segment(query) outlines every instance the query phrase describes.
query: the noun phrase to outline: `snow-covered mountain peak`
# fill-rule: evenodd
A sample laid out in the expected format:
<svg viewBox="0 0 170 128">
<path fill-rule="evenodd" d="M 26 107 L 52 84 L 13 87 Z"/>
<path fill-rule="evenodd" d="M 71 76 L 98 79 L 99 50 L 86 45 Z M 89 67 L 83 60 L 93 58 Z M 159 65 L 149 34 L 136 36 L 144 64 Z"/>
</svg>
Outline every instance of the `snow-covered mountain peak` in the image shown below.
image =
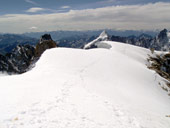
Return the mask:
<svg viewBox="0 0 170 128">
<path fill-rule="evenodd" d="M 170 43 L 170 31 L 167 32 L 167 36 L 168 38 Z"/>
<path fill-rule="evenodd" d="M 84 49 L 88 49 L 101 47 L 106 48 L 110 48 L 110 46 L 105 46 L 108 44 L 104 44 L 101 42 L 106 41 L 110 40 L 108 39 L 109 37 L 106 31 L 104 30 L 99 36 L 99 37 L 89 43 L 84 46 Z"/>
<path fill-rule="evenodd" d="M 98 38 L 100 38 L 104 40 L 108 40 L 108 35 L 106 31 L 104 30 L 100 35 Z"/>
<path fill-rule="evenodd" d="M 150 46 L 153 48 L 158 49 L 156 48 L 161 48 L 162 51 L 169 51 L 170 49 L 169 50 L 170 44 L 170 35 L 167 29 L 164 29 L 161 31 L 160 32 L 153 41 L 154 43 Z"/>
</svg>

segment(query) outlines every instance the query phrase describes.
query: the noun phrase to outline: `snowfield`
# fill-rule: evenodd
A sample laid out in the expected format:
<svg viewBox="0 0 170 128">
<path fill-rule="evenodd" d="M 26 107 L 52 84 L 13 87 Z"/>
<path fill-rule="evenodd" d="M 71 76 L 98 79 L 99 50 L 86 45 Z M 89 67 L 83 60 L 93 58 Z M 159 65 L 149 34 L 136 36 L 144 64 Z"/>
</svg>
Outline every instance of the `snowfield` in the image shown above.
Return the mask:
<svg viewBox="0 0 170 128">
<path fill-rule="evenodd" d="M 170 128 L 170 118 L 165 116 L 170 115 L 170 95 L 160 87 L 165 84 L 163 79 L 153 71 L 147 68 L 147 60 L 148 54 L 151 54 L 149 50 L 131 45 L 108 41 L 103 42 L 113 47 L 110 49 L 104 49 L 100 48 L 87 50 L 60 48 L 50 49 L 45 52 L 32 70 L 22 75 L 4 76 L 0 76 L 0 128 Z"/>
</svg>

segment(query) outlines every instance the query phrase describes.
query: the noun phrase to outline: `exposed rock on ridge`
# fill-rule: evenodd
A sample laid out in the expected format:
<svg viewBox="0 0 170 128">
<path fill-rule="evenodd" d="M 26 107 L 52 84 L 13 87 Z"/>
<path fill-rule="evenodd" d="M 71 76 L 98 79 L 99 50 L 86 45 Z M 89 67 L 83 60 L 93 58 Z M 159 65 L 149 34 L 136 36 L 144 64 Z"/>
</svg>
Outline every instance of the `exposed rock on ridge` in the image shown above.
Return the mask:
<svg viewBox="0 0 170 128">
<path fill-rule="evenodd" d="M 46 34 L 42 36 L 39 43 L 36 45 L 35 50 L 35 57 L 40 57 L 43 52 L 47 49 L 53 48 L 57 47 L 57 46 L 56 42 L 53 41 L 51 37 L 51 35 L 47 34 Z"/>
<path fill-rule="evenodd" d="M 11 53 L 7 53 L 6 55 L 1 55 L 0 53 L 0 71 L 10 73 L 8 74 L 15 73 L 20 74 L 25 72 L 29 70 L 32 66 L 39 58 L 46 49 L 54 48 L 57 47 L 56 43 L 52 40 L 51 36 L 47 34 L 46 34 L 42 36 L 38 44 L 34 47 L 30 45 L 18 45 L 17 47 L 13 49 Z"/>
<path fill-rule="evenodd" d="M 150 56 L 148 60 L 151 64 L 148 68 L 156 71 L 159 75 L 168 80 L 167 84 L 169 87 L 170 89 L 170 53 L 168 53 L 161 55 L 157 55 L 154 57 Z"/>
</svg>

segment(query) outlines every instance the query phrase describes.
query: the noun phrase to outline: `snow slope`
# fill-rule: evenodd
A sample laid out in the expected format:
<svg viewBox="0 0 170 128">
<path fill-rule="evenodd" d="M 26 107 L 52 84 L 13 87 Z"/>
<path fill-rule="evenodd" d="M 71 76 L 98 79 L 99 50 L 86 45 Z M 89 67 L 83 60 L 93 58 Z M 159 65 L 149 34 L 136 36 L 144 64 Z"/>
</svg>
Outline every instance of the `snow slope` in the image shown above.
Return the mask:
<svg viewBox="0 0 170 128">
<path fill-rule="evenodd" d="M 152 70 L 147 69 L 146 65 L 147 63 L 146 59 L 150 51 L 146 49 L 121 43 L 105 41 L 106 45 L 107 44 L 113 47 L 110 49 L 99 49 L 85 50 L 75 49 L 57 48 L 46 51 L 37 63 L 34 69 L 22 75 L 8 76 L 0 77 L 0 99 L 1 103 L 0 108 L 0 128 L 170 128 L 170 118 L 166 117 L 166 115 L 170 115 L 170 98 L 167 94 L 167 92 L 162 89 L 158 83 L 164 84 L 163 79 Z"/>
</svg>

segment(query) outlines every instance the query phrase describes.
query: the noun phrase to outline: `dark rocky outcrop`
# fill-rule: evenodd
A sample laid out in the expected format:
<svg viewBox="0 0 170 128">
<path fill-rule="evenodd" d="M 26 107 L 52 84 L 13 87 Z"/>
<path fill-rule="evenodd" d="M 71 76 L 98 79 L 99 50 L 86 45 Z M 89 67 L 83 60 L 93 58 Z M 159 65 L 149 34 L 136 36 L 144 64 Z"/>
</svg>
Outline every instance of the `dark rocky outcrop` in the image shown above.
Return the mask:
<svg viewBox="0 0 170 128">
<path fill-rule="evenodd" d="M 39 42 L 36 46 L 36 47 L 29 45 L 19 45 L 15 48 L 12 51 L 12 52 L 5 54 L 7 55 L 1 55 L 0 53 L 0 71 L 9 73 L 10 74 L 14 73 L 19 74 L 23 73 L 29 70 L 32 66 L 39 58 L 46 49 L 48 49 L 53 48 L 57 46 L 55 42 L 52 39 L 50 35 L 46 34 L 42 36 Z"/>
<path fill-rule="evenodd" d="M 33 46 L 27 45 L 18 45 L 17 47 L 13 49 L 11 53 L 7 53 L 6 55 L 0 55 L 0 71 L 6 72 L 10 74 L 13 73 L 20 73 L 18 74 L 26 72 L 33 61 L 34 59 L 35 52 L 35 48 Z"/>
<path fill-rule="evenodd" d="M 149 68 L 156 71 L 158 74 L 166 79 L 170 82 L 170 53 L 166 53 L 168 54 L 161 55 L 157 55 L 154 57 L 150 56 L 148 60 L 151 64 L 148 68 Z"/>
<path fill-rule="evenodd" d="M 6 56 L 0 54 L 0 71 L 5 72 L 9 72 L 14 71 L 12 64 L 9 62 Z"/>
<path fill-rule="evenodd" d="M 56 42 L 54 42 L 49 34 L 46 34 L 42 36 L 39 43 L 36 45 L 35 50 L 35 55 L 36 57 L 40 57 L 43 52 L 47 49 L 53 48 L 57 47 L 57 46 Z"/>
<path fill-rule="evenodd" d="M 35 48 L 33 46 L 29 45 L 19 45 L 15 48 L 14 48 L 12 52 L 7 54 L 6 56 L 9 62 L 10 61 L 12 63 L 14 70 L 17 73 L 23 73 L 27 71 L 29 66 L 30 66 L 35 57 L 34 58 L 35 52 Z"/>
<path fill-rule="evenodd" d="M 170 40 L 168 36 L 168 32 L 169 33 L 167 29 L 163 29 L 165 30 L 160 31 L 160 33 L 153 39 L 149 42 L 150 44 L 150 48 L 153 48 L 157 50 L 165 51 L 169 51 L 170 49 Z"/>
</svg>

